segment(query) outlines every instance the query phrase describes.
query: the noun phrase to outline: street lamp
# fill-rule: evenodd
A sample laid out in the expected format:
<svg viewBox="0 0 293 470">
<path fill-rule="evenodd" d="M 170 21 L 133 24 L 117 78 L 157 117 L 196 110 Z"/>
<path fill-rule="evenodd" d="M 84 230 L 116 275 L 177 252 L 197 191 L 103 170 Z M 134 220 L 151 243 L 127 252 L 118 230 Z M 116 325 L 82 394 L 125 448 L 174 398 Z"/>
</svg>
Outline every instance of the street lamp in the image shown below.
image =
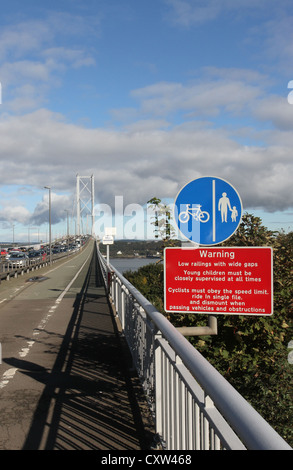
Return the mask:
<svg viewBox="0 0 293 470">
<path fill-rule="evenodd" d="M 68 214 L 69 212 L 66 208 L 65 211 L 67 214 L 67 256 L 69 256 L 69 216 Z"/>
<path fill-rule="evenodd" d="M 45 186 L 44 188 L 49 190 L 49 260 L 50 266 L 52 263 L 52 259 L 51 242 L 51 187 Z"/>
<path fill-rule="evenodd" d="M 30 237 L 30 229 L 37 229 L 34 227 L 28 226 L 28 246 L 30 247 L 31 246 Z"/>
</svg>

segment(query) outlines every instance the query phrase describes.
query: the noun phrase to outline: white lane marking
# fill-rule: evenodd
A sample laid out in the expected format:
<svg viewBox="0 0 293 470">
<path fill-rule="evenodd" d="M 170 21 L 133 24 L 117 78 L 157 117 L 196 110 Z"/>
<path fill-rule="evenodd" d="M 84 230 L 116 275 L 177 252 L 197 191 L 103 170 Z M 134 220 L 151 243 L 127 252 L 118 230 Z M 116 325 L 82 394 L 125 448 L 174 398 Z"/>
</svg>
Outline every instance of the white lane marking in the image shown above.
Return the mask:
<svg viewBox="0 0 293 470">
<path fill-rule="evenodd" d="M 0 382 L 0 389 L 5 387 L 14 376 L 17 370 L 17 368 L 10 368 L 3 374 L 3 378 Z"/>
<path fill-rule="evenodd" d="M 79 270 L 74 277 L 69 283 L 64 290 L 55 301 L 55 305 L 51 306 L 49 311 L 39 324 L 33 331 L 32 337 L 38 335 L 40 331 L 44 329 L 49 319 L 52 315 L 65 295 L 84 267 L 88 260 L 91 255 L 90 254 Z M 19 368 L 12 368 L 5 371 L 0 382 L 0 389 L 4 388 L 15 375 L 18 369 Z M 22 348 L 18 355 L 23 358 L 26 357 L 35 342 L 36 341 L 32 340 L 27 342 L 27 347 Z M 53 271 L 58 268 L 55 268 L 50 271 L 51 273 Z"/>
<path fill-rule="evenodd" d="M 21 348 L 23 349 L 19 352 L 19 356 L 23 358 L 23 357 L 27 357 L 26 356 L 35 342 L 36 341 L 28 341 L 27 343 L 27 347 L 25 348 Z"/>
<path fill-rule="evenodd" d="M 84 267 L 87 262 L 89 257 L 88 257 L 83 264 L 72 280 L 70 282 L 64 290 L 59 296 L 56 300 L 55 303 L 55 304 L 59 304 L 62 300 L 64 296 L 68 291 L 73 283 L 76 279 Z"/>
</svg>

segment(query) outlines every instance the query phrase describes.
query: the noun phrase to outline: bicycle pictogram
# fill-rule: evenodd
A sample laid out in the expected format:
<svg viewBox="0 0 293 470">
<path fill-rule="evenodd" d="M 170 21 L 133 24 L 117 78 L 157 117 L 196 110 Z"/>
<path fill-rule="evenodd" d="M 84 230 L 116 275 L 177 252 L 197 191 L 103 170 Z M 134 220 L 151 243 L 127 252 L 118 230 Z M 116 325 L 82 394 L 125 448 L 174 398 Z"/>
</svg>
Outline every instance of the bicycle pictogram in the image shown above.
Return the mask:
<svg viewBox="0 0 293 470">
<path fill-rule="evenodd" d="M 195 204 L 194 207 L 190 207 L 190 204 L 186 204 L 186 210 L 180 212 L 178 217 L 180 222 L 183 223 L 187 223 L 189 220 L 191 215 L 196 221 L 198 221 L 204 223 L 208 222 L 210 215 L 207 211 L 202 211 L 201 209 L 201 205 L 199 204 Z"/>
</svg>

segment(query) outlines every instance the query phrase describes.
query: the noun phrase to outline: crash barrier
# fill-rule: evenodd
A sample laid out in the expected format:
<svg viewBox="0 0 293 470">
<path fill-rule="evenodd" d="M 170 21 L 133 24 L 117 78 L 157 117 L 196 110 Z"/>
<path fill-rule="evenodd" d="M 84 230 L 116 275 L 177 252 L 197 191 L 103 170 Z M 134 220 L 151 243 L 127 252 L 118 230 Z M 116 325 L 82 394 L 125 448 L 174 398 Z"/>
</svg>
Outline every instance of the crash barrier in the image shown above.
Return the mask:
<svg viewBox="0 0 293 470">
<path fill-rule="evenodd" d="M 100 253 L 97 244 L 98 258 L 114 313 L 118 318 L 132 356 L 133 363 L 141 382 L 155 424 L 157 436 L 161 446 L 167 450 L 246 450 L 293 450 L 286 442 L 226 380 L 150 302 L 120 273 L 112 265 L 108 265 L 105 259 Z"/>
<path fill-rule="evenodd" d="M 16 278 L 20 275 L 22 275 L 31 271 L 37 270 L 50 264 L 49 258 L 48 254 L 45 259 L 41 259 L 37 260 L 32 258 L 32 259 L 21 261 L 14 261 L 12 262 L 8 260 L 0 260 L 0 280 L 10 280 L 10 278 Z M 52 254 L 52 263 L 53 263 L 63 258 L 76 253 L 80 248 L 79 249 L 71 252 L 67 252 Z"/>
</svg>

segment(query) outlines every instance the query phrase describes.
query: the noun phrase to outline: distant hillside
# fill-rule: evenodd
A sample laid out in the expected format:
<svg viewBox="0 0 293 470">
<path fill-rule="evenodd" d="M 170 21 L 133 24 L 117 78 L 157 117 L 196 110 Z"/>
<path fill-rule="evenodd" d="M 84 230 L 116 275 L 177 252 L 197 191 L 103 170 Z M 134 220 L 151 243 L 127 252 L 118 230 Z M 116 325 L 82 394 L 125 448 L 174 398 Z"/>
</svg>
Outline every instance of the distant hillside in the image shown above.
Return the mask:
<svg viewBox="0 0 293 470">
<path fill-rule="evenodd" d="M 159 256 L 162 251 L 163 244 L 163 240 L 115 240 L 113 245 L 109 245 L 110 249 L 110 254 L 111 258 L 124 257 L 154 257 Z M 102 245 L 102 241 L 99 246 L 102 254 L 106 254 L 106 245 Z"/>
</svg>

